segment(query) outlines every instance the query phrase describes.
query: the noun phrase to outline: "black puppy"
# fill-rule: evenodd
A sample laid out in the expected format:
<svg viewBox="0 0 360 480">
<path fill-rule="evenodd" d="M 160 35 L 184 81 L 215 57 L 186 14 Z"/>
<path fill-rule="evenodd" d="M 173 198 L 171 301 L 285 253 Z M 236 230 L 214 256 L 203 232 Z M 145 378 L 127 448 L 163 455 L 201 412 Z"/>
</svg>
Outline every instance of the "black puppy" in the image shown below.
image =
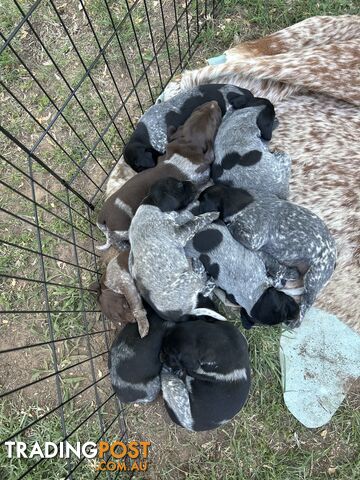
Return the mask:
<svg viewBox="0 0 360 480">
<path fill-rule="evenodd" d="M 156 104 L 149 108 L 141 118 L 131 137 L 124 151 L 124 158 L 127 164 L 129 165 L 137 172 L 153 167 L 157 164 L 157 158 L 165 152 L 170 126 L 176 129 L 185 122 L 192 113 L 194 109 L 205 103 L 213 100 L 217 101 L 221 109 L 222 115 L 224 115 L 230 104 L 237 105 L 233 108 L 241 108 L 247 104 L 253 97 L 250 91 L 232 85 L 218 84 L 209 84 L 195 87 L 189 90 L 183 91 L 174 97 L 160 104 Z"/>
<path fill-rule="evenodd" d="M 248 346 L 245 338 L 236 327 L 226 322 L 214 321 L 208 317 L 203 318 L 178 324 L 166 334 L 163 341 L 162 358 L 164 365 L 161 374 L 161 387 L 167 410 L 172 420 L 186 429 L 194 431 L 211 430 L 227 422 L 240 411 L 247 399 L 250 388 L 250 370 L 248 352 Z"/>
<path fill-rule="evenodd" d="M 160 372 L 161 368 L 160 355 L 162 340 L 168 326 L 148 305 L 145 305 L 149 322 L 149 332 L 146 337 L 141 338 L 136 324 L 127 324 L 118 335 L 111 347 L 108 362 L 112 386 L 120 401 L 125 403 L 134 402 L 138 402 L 147 403 L 155 400 L 160 391 Z"/>
</svg>

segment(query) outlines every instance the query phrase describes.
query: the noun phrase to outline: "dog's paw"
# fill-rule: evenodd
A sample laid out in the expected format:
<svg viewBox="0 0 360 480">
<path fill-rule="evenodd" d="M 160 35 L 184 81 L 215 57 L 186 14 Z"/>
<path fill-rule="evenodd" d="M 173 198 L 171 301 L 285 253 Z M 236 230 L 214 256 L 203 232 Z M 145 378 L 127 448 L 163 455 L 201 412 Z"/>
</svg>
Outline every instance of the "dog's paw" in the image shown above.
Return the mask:
<svg viewBox="0 0 360 480">
<path fill-rule="evenodd" d="M 218 219 L 220 215 L 220 213 L 218 212 L 207 212 L 202 214 L 199 216 L 203 218 L 206 220 L 210 223 L 211 223 Z"/>
<path fill-rule="evenodd" d="M 144 314 L 138 314 L 134 315 L 137 323 L 138 325 L 138 329 L 140 337 L 143 338 L 148 335 L 149 329 L 149 323 L 145 311 Z"/>
</svg>

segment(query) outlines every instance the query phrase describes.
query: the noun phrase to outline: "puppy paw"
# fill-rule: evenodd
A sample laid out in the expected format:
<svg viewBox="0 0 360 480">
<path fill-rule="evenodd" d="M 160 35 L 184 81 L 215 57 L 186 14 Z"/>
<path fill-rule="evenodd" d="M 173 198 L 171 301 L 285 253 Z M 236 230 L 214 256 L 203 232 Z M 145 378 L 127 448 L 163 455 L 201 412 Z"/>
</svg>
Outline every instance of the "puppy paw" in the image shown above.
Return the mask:
<svg viewBox="0 0 360 480">
<path fill-rule="evenodd" d="M 138 329 L 140 337 L 143 338 L 148 335 L 149 329 L 149 323 L 147 318 L 146 313 L 144 314 L 140 314 L 134 315 L 136 319 L 136 321 L 138 325 Z"/>
<path fill-rule="evenodd" d="M 220 215 L 220 213 L 218 212 L 208 212 L 201 214 L 200 217 L 209 222 L 210 223 L 211 223 L 218 219 Z"/>
</svg>

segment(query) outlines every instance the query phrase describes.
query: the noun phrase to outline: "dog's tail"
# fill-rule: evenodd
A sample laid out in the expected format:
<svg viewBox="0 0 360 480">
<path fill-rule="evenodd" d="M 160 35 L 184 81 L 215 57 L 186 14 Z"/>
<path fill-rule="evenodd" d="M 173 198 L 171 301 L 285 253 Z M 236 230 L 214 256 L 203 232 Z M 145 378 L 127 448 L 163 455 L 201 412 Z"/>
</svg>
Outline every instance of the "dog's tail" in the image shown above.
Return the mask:
<svg viewBox="0 0 360 480">
<path fill-rule="evenodd" d="M 97 250 L 104 251 L 110 248 L 111 244 L 109 233 L 109 229 L 107 228 L 105 224 L 102 224 L 98 222 L 97 225 L 100 230 L 105 234 L 106 238 L 106 243 L 102 245 L 96 247 Z"/>
<path fill-rule="evenodd" d="M 128 231 L 111 231 L 105 224 L 97 223 L 98 228 L 105 234 L 106 238 L 106 244 L 102 245 L 96 247 L 97 250 L 104 251 L 108 249 L 112 246 L 116 247 L 118 250 L 123 251 L 129 250 L 130 247 Z"/>
<path fill-rule="evenodd" d="M 218 320 L 224 321 L 228 321 L 227 320 L 224 316 L 213 310 L 206 308 L 195 308 L 191 313 L 192 315 L 199 316 L 209 316 Z"/>
</svg>

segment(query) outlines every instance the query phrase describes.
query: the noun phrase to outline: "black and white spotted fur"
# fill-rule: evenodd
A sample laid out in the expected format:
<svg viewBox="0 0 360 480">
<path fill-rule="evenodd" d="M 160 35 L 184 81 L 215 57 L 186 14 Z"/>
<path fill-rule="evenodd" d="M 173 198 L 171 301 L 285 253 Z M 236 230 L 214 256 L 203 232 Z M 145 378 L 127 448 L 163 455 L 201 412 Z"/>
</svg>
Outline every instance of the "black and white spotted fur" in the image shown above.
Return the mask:
<svg viewBox="0 0 360 480">
<path fill-rule="evenodd" d="M 207 294 L 211 293 L 211 287 L 207 283 L 206 275 L 193 270 L 190 262 L 186 256 L 184 248 L 187 242 L 199 231 L 205 226 L 218 218 L 218 213 L 214 212 L 196 216 L 185 210 L 181 212 L 173 211 L 182 209 L 195 198 L 195 187 L 189 182 L 182 182 L 171 178 L 158 181 L 151 189 L 151 193 L 138 209 L 132 221 L 129 232 L 129 237 L 131 248 L 129 263 L 130 272 L 141 294 L 165 320 L 176 321 L 185 315 L 201 315 L 206 314 L 218 319 L 225 319 L 219 313 L 203 308 L 197 308 L 200 294 Z"/>
<path fill-rule="evenodd" d="M 267 273 L 267 266 L 261 254 L 247 249 L 233 237 L 223 222 L 219 221 L 205 227 L 201 232 L 197 233 L 187 246 L 186 251 L 188 255 L 199 260 L 204 266 L 206 271 L 217 286 L 226 292 L 228 299 L 244 308 L 250 318 L 254 318 L 258 323 L 272 325 L 279 323 L 291 323 L 298 317 L 298 307 L 295 301 L 287 295 L 275 289 L 276 282 L 280 283 L 278 278 L 271 278 Z"/>
<path fill-rule="evenodd" d="M 136 324 L 127 324 L 118 335 L 111 347 L 108 362 L 112 386 L 120 401 L 125 403 L 134 402 L 148 403 L 155 400 L 160 391 L 160 372 L 161 368 L 160 355 L 162 344 L 162 340 L 167 328 L 167 323 L 162 320 L 147 304 L 146 307 L 149 323 L 149 332 L 146 337 L 141 338 Z"/>
<path fill-rule="evenodd" d="M 166 407 L 171 418 L 174 422 L 191 431 L 211 430 L 225 424 L 239 412 L 247 400 L 250 388 L 250 370 L 248 352 L 248 346 L 245 338 L 236 327 L 226 322 L 213 321 L 207 317 L 178 324 L 164 336 L 162 355 L 164 366 L 161 373 L 161 388 Z"/>
<path fill-rule="evenodd" d="M 304 275 L 304 289 L 301 300 L 299 321 L 303 319 L 306 312 L 314 303 L 318 294 L 329 280 L 334 270 L 336 262 L 336 248 L 334 239 L 323 221 L 308 209 L 290 202 L 280 199 L 274 195 L 249 191 L 217 185 L 206 190 L 202 193 L 201 201 L 202 207 L 199 211 L 211 211 L 218 210 L 235 239 L 251 250 L 263 252 L 273 258 L 281 264 L 290 267 L 296 267 L 300 274 Z M 235 205 L 244 205 L 236 211 Z"/>
<path fill-rule="evenodd" d="M 169 127 L 173 127 L 177 128 L 184 123 L 196 107 L 213 100 L 217 101 L 221 109 L 223 116 L 230 105 L 230 101 L 236 98 L 238 106 L 244 106 L 253 96 L 249 90 L 244 89 L 230 85 L 220 84 L 211 84 L 198 86 L 188 90 L 182 91 L 172 98 L 164 102 L 154 105 L 147 110 L 141 118 L 124 151 L 124 159 L 134 170 L 138 172 L 156 165 L 158 157 L 165 152 L 168 136 Z"/>
<path fill-rule="evenodd" d="M 236 110 L 230 109 L 224 117 L 217 134 L 214 147 L 215 160 L 212 166 L 211 176 L 215 184 L 220 183 L 240 188 L 257 190 L 272 193 L 284 199 L 288 197 L 291 166 L 291 158 L 285 153 L 277 152 L 272 154 L 261 136 L 271 137 L 275 114 L 272 104 L 266 99 L 255 98 L 250 106 Z M 259 118 L 263 122 L 259 124 Z M 259 125 L 263 128 L 262 132 Z"/>
</svg>

